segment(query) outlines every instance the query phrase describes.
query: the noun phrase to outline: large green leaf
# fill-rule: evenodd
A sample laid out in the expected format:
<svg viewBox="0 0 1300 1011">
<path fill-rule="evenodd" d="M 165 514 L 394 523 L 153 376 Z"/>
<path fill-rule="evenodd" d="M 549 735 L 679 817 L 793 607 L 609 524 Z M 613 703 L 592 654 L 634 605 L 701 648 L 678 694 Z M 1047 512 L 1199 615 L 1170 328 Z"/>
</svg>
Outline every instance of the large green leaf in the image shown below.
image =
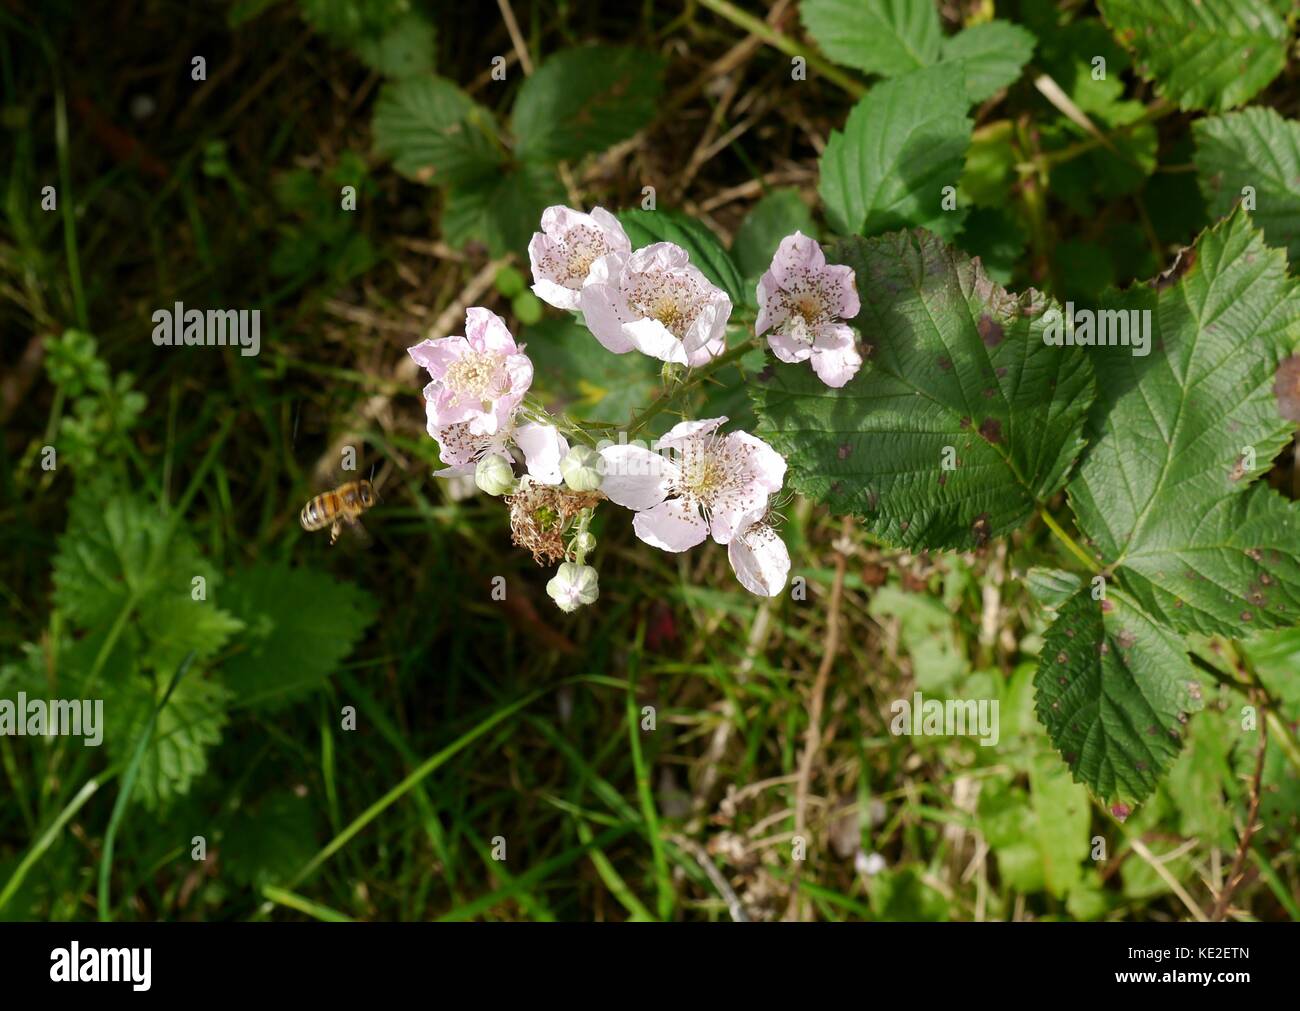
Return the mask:
<svg viewBox="0 0 1300 1011">
<path fill-rule="evenodd" d="M 871 73 L 894 76 L 934 63 L 938 59 L 942 38 L 939 17 L 933 0 L 802 0 L 800 11 L 803 24 L 825 54 L 835 61 Z"/>
<path fill-rule="evenodd" d="M 511 117 L 520 157 L 546 161 L 571 159 L 607 148 L 630 137 L 650 122 L 657 108 L 663 62 L 656 54 L 629 47 L 591 46 L 561 51 L 550 57 L 522 86 Z"/>
<path fill-rule="evenodd" d="M 1005 21 L 995 20 L 970 27 L 944 40 L 942 50 L 944 61 L 958 61 L 964 66 L 967 96 L 970 102 L 982 102 L 1004 87 L 1016 81 L 1025 65 L 1034 54 L 1035 36 L 1022 26 Z"/>
<path fill-rule="evenodd" d="M 80 484 L 70 501 L 67 529 L 58 542 L 58 553 L 53 564 L 54 602 L 75 625 L 95 629 L 110 626 L 124 609 L 145 610 L 157 602 L 176 599 L 190 600 L 193 578 L 200 575 L 210 586 L 215 574 L 188 537 L 174 530 L 168 518 L 158 513 L 157 507 L 138 496 L 114 492 L 110 487 L 89 481 Z"/>
<path fill-rule="evenodd" d="M 206 771 L 208 751 L 220 740 L 230 695 L 219 681 L 192 670 L 181 679 L 160 712 L 138 770 L 135 792 L 147 808 L 155 809 L 188 792 L 194 780 Z M 105 691 L 105 740 L 115 759 L 125 762 L 134 754 L 137 743 L 174 672 L 151 680 L 138 675 Z"/>
<path fill-rule="evenodd" d="M 351 584 L 339 582 L 324 573 L 306 568 L 261 564 L 232 576 L 223 596 L 230 609 L 248 626 L 239 640 L 243 648 L 233 653 L 220 668 L 224 678 L 242 706 L 280 705 L 320 686 L 351 651 L 376 614 L 373 597 Z"/>
<path fill-rule="evenodd" d="M 840 390 L 825 387 L 807 365 L 775 365 L 751 389 L 762 421 L 760 432 L 789 460 L 792 485 L 837 510 L 860 514 L 874 533 L 894 543 L 935 548 L 976 546 L 1019 527 L 1042 501 L 1060 488 L 1083 443 L 1082 422 L 1095 393 L 1092 373 L 1081 349 L 1045 345 L 1043 314 L 1052 304 L 1032 290 L 1017 297 L 990 280 L 978 263 L 923 230 L 840 242 L 827 258 L 854 268 L 863 307 L 855 323 L 863 336 L 866 363 L 853 380 Z"/>
<path fill-rule="evenodd" d="M 417 11 L 407 11 L 382 33 L 358 39 L 355 44 L 356 52 L 366 64 L 381 74 L 395 78 L 411 77 L 433 71 L 435 54 L 435 30 L 432 23 Z"/>
<path fill-rule="evenodd" d="M 963 65 L 952 61 L 877 84 L 851 111 L 843 131 L 833 131 L 822 156 L 820 189 L 832 227 L 842 234 L 873 234 L 906 226 L 923 226 L 949 238 L 961 227 L 964 209 L 944 210 L 944 187 L 958 185 L 973 125 L 966 113 Z"/>
<path fill-rule="evenodd" d="M 552 164 L 526 162 L 453 186 L 448 192 L 441 219 L 443 237 L 451 245 L 461 247 L 472 241 L 483 243 L 495 257 L 511 252 L 523 254 L 545 207 L 566 202 L 566 192 Z"/>
<path fill-rule="evenodd" d="M 1267 0 L 1099 0 L 1100 11 L 1120 42 L 1135 53 L 1138 71 L 1155 81 L 1159 92 L 1185 109 L 1227 109 L 1246 102 L 1273 80 L 1285 65 L 1288 34 L 1286 24 Z"/>
<path fill-rule="evenodd" d="M 450 81 L 432 74 L 391 81 L 383 86 L 375 107 L 372 125 L 376 152 L 392 157 L 397 171 L 419 182 L 439 185 L 469 182 L 495 173 L 503 155 L 493 140 L 496 130 L 490 113 L 476 104 Z"/>
<path fill-rule="evenodd" d="M 701 271 L 711 282 L 726 292 L 735 306 L 752 300 L 730 254 L 709 228 L 693 218 L 676 211 L 631 209 L 619 212 L 617 216 L 629 237 L 633 250 L 658 242 L 671 242 L 685 249 L 689 255 L 691 264 Z"/>
<path fill-rule="evenodd" d="M 1089 424 L 1089 448 L 1068 491 L 1080 526 L 1097 558 L 1154 617 L 1179 630 L 1240 635 L 1258 628 L 1294 624 L 1300 617 L 1300 508 L 1256 480 L 1288 441 L 1295 425 L 1281 417 L 1274 388 L 1278 366 L 1300 340 L 1300 291 L 1287 275 L 1285 253 L 1266 247 L 1245 212 L 1237 211 L 1181 255 L 1177 277 L 1135 288 L 1114 299 L 1113 308 L 1150 311 L 1151 354 L 1136 358 L 1125 346 L 1093 349 L 1100 395 Z"/>
<path fill-rule="evenodd" d="M 1246 187 L 1253 189 L 1254 219 L 1262 229 L 1270 245 L 1285 246 L 1293 263 L 1300 257 L 1300 122 L 1285 119 L 1272 109 L 1253 107 L 1238 112 L 1194 121 L 1192 125 L 1196 144 L 1195 160 L 1199 187 L 1214 218 L 1226 215 L 1237 201 L 1247 196 Z"/>
<path fill-rule="evenodd" d="M 1200 687 L 1179 637 L 1151 619 L 1134 600 L 1112 587 L 1104 600 L 1094 600 L 1090 589 L 1082 590 L 1063 606 L 1046 634 L 1035 679 L 1037 714 L 1076 778 L 1107 800 L 1140 801 L 1150 794 L 1179 752 L 1187 715 L 1200 708 Z"/>
</svg>

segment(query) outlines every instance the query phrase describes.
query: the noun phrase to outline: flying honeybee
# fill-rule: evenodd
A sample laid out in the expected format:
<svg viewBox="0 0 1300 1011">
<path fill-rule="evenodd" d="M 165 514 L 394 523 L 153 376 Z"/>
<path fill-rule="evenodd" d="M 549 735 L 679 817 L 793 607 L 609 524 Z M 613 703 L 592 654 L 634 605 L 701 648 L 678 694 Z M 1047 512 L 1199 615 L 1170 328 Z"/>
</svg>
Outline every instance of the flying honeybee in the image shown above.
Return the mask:
<svg viewBox="0 0 1300 1011">
<path fill-rule="evenodd" d="M 336 542 L 345 524 L 361 532 L 359 516 L 376 503 L 376 495 L 370 481 L 363 479 L 350 482 L 316 496 L 306 503 L 300 514 L 301 526 L 309 532 L 331 527 L 330 545 Z"/>
</svg>

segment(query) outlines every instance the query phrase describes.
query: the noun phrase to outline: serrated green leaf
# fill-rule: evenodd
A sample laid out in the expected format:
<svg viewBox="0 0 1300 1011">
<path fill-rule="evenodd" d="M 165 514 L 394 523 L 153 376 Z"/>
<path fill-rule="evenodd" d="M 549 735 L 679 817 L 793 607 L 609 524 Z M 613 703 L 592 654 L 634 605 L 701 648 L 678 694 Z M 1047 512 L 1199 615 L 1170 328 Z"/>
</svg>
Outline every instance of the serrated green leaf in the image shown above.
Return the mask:
<svg viewBox="0 0 1300 1011">
<path fill-rule="evenodd" d="M 1266 0 L 1098 0 L 1102 15 L 1120 42 L 1134 52 L 1138 71 L 1156 82 L 1158 92 L 1185 109 L 1225 110 L 1244 103 L 1270 83 L 1285 66 L 1288 34 L 1286 24 Z"/>
<path fill-rule="evenodd" d="M 439 185 L 465 183 L 496 174 L 504 157 L 493 141 L 496 129 L 489 112 L 476 104 L 450 81 L 435 75 L 426 75 L 391 81 L 384 85 L 375 106 L 372 126 L 376 153 L 393 158 L 394 169 L 417 182 Z"/>
<path fill-rule="evenodd" d="M 734 306 L 754 301 L 728 251 L 708 227 L 688 216 L 676 211 L 631 209 L 620 211 L 617 215 L 630 240 L 633 250 L 661 241 L 671 242 L 684 248 L 689 255 L 691 264 L 701 271 L 709 281 L 727 293 Z"/>
<path fill-rule="evenodd" d="M 1152 615 L 1177 630 L 1242 635 L 1254 629 L 1292 624 L 1300 615 L 1300 510 L 1257 479 L 1289 439 L 1295 425 L 1280 416 L 1274 386 L 1278 364 L 1300 342 L 1300 297 L 1281 251 L 1269 249 L 1242 211 L 1205 233 L 1180 259 L 1181 278 L 1133 288 L 1113 300 L 1114 309 L 1150 310 L 1150 355 L 1136 358 L 1125 346 L 1092 349 L 1100 394 L 1089 424 L 1089 448 L 1068 491 L 1078 522 L 1097 558 Z"/>
<path fill-rule="evenodd" d="M 1046 635 L 1035 680 L 1037 714 L 1077 780 L 1107 800 L 1140 801 L 1149 795 L 1179 752 L 1186 715 L 1200 708 L 1200 686 L 1179 636 L 1165 629 L 1122 592 L 1111 588 L 1105 601 L 1093 600 L 1089 591 L 1083 589 L 1062 607 Z"/>
<path fill-rule="evenodd" d="M 1254 106 L 1239 112 L 1193 121 L 1192 128 L 1196 143 L 1195 160 L 1198 184 L 1213 217 L 1225 216 L 1246 193 L 1246 186 L 1253 190 L 1254 220 L 1262 229 L 1269 245 L 1286 247 L 1293 264 L 1300 258 L 1300 122 L 1285 119 L 1272 109 Z"/>
<path fill-rule="evenodd" d="M 748 279 L 756 278 L 768 269 L 781 240 L 797 231 L 817 239 L 819 233 L 810 211 L 797 190 L 790 188 L 772 190 L 754 205 L 737 230 L 732 245 L 732 255 L 742 275 Z"/>
<path fill-rule="evenodd" d="M 991 281 L 978 265 L 931 234 L 917 231 L 840 242 L 827 259 L 854 267 L 863 307 L 855 323 L 863 336 L 866 365 L 842 390 L 828 388 L 805 366 L 777 365 L 750 388 L 761 419 L 760 434 L 788 458 L 792 486 L 835 509 L 860 514 L 871 532 L 896 544 L 934 548 L 975 546 L 1020 527 L 1038 504 L 1059 489 L 1081 447 L 1084 416 L 1095 394 L 1092 374 L 1082 351 L 1044 345 L 1042 315 L 1052 304 L 1034 291 L 1016 297 Z"/>
<path fill-rule="evenodd" d="M 1060 608 L 1078 592 L 1082 585 L 1082 580 L 1077 574 L 1061 570 L 1036 566 L 1030 568 L 1026 574 L 1025 583 L 1032 596 L 1042 607 L 1052 610 Z"/>
<path fill-rule="evenodd" d="M 494 257 L 511 252 L 523 254 L 546 206 L 564 203 L 567 198 L 564 188 L 552 165 L 537 163 L 525 163 L 456 185 L 449 190 L 442 214 L 441 225 L 444 239 L 453 246 L 462 247 L 471 241 L 483 243 Z"/>
<path fill-rule="evenodd" d="M 590 46 L 560 51 L 549 58 L 524 82 L 514 106 L 512 121 L 520 158 L 542 161 L 570 160 L 605 149 L 634 135 L 654 118 L 661 87 L 662 60 L 655 54 L 629 47 Z"/>
<path fill-rule="evenodd" d="M 281 706 L 319 687 L 351 651 L 375 616 L 374 598 L 351 584 L 340 582 L 326 574 L 302 567 L 260 564 L 235 574 L 224 587 L 223 602 L 247 626 L 237 641 L 245 648 L 234 652 L 221 666 L 222 677 L 242 706 Z"/>
<path fill-rule="evenodd" d="M 934 63 L 939 57 L 942 37 L 938 12 L 932 0 L 804 0 L 800 5 L 800 17 L 806 29 L 826 55 L 838 63 L 883 76 L 895 76 Z"/>
<path fill-rule="evenodd" d="M 209 600 L 193 600 L 188 592 L 184 594 L 158 598 L 141 611 L 140 624 L 150 643 L 142 657 L 143 662 L 161 677 L 167 677 L 177 669 L 188 653 L 194 652 L 196 661 L 203 661 L 213 656 L 244 625 L 241 621 Z"/>
<path fill-rule="evenodd" d="M 408 11 L 381 33 L 358 39 L 355 44 L 357 54 L 368 66 L 387 77 L 404 78 L 432 72 L 434 68 L 435 48 L 435 31 L 432 23 L 416 11 Z"/>
<path fill-rule="evenodd" d="M 208 750 L 220 740 L 231 695 L 219 681 L 193 670 L 179 682 L 161 711 L 139 766 L 134 793 L 148 809 L 155 810 L 189 791 L 193 781 L 206 771 Z M 151 680 L 140 675 L 105 688 L 106 740 L 110 753 L 123 762 L 129 760 L 134 753 L 139 735 L 146 727 L 150 716 L 170 680 L 171 674 Z"/>
<path fill-rule="evenodd" d="M 832 131 L 820 162 L 820 189 L 832 227 L 840 233 L 869 235 L 906 226 L 924 226 L 947 238 L 957 234 L 965 209 L 944 210 L 944 187 L 958 185 L 973 126 L 965 111 L 963 70 L 960 63 L 944 63 L 880 83 L 854 106 L 842 131 Z"/>
<path fill-rule="evenodd" d="M 535 368 L 534 390 L 541 392 L 548 408 L 559 408 L 583 420 L 622 424 L 655 396 L 660 385 L 660 374 L 654 360 L 642 355 L 612 355 L 597 342 L 588 329 L 570 318 L 550 318 L 526 329 L 522 335 Z"/>
<path fill-rule="evenodd" d="M 967 97 L 972 104 L 982 102 L 1018 79 L 1025 64 L 1032 58 L 1036 41 L 1033 34 L 1021 26 L 1005 21 L 996 20 L 972 26 L 942 41 L 942 60 L 960 62 L 964 67 Z"/>
<path fill-rule="evenodd" d="M 211 584 L 214 574 L 186 535 L 172 533 L 169 522 L 153 505 L 136 496 L 113 493 L 92 481 L 80 484 L 70 501 L 67 529 L 59 539 L 59 549 L 53 565 L 54 601 L 73 623 L 91 629 L 111 624 L 127 605 L 142 609 L 159 600 L 190 595 L 192 578 L 202 576 Z"/>
<path fill-rule="evenodd" d="M 409 0 L 301 0 L 302 16 L 313 28 L 338 43 L 351 43 L 361 38 L 385 31 L 398 21 L 409 8 Z"/>
</svg>

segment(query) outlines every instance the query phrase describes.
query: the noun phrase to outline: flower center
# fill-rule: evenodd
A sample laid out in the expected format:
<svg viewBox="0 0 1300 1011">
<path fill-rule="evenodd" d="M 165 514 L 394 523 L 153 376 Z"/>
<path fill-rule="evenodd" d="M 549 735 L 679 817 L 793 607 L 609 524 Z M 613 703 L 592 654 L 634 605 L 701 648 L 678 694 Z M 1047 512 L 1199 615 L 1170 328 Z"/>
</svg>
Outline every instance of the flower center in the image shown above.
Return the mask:
<svg viewBox="0 0 1300 1011">
<path fill-rule="evenodd" d="M 609 251 L 603 234 L 598 230 L 585 225 L 578 225 L 566 232 L 561 242 L 563 249 L 563 263 L 558 282 L 569 288 L 580 288 L 585 280 L 594 261 Z"/>
<path fill-rule="evenodd" d="M 822 301 L 815 291 L 804 289 L 787 295 L 785 300 L 788 313 L 783 329 L 787 336 L 799 343 L 809 345 L 813 344 L 817 327 L 827 321 Z"/>
<path fill-rule="evenodd" d="M 503 356 L 496 353 L 471 351 L 449 366 L 444 377 L 444 384 L 453 394 L 456 401 L 463 399 L 475 399 L 487 402 L 499 395 L 500 371 Z"/>
<path fill-rule="evenodd" d="M 661 274 L 653 275 L 646 274 L 635 278 L 628 291 L 628 302 L 631 309 L 640 317 L 653 319 L 659 322 L 678 340 L 683 340 L 703 307 L 701 294 L 689 278 Z"/>
<path fill-rule="evenodd" d="M 689 441 L 682 448 L 678 475 L 672 490 L 679 496 L 709 512 L 716 509 L 730 508 L 744 493 L 745 480 L 748 473 L 749 447 L 724 437 L 708 436 Z"/>
</svg>

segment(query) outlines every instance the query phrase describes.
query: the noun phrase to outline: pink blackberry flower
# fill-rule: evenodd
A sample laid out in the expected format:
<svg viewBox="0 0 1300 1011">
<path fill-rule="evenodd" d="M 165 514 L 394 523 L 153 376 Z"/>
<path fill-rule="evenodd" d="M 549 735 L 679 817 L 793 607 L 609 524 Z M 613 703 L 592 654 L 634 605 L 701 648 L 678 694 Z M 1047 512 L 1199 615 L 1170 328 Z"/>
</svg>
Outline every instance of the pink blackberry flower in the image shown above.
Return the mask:
<svg viewBox="0 0 1300 1011">
<path fill-rule="evenodd" d="M 428 370 L 432 380 L 425 388 L 426 410 L 431 429 L 466 423 L 471 434 L 493 434 L 507 422 L 531 385 L 533 374 L 532 363 L 517 344 L 501 318 L 486 308 L 474 307 L 466 311 L 466 335 L 424 341 L 408 349 L 412 359 Z"/>
<path fill-rule="evenodd" d="M 798 231 L 782 240 L 768 270 L 761 276 L 757 289 L 759 312 L 756 324 L 757 335 L 768 333 L 768 344 L 779 359 L 790 364 L 809 360 L 816 375 L 830 387 L 841 388 L 856 374 L 862 363 L 852 330 L 844 321 L 856 317 L 861 307 L 852 268 L 842 265 L 828 265 L 820 245 Z"/>
<path fill-rule="evenodd" d="M 542 214 L 540 232 L 534 233 L 528 248 L 534 283 L 531 289 L 540 299 L 559 309 L 578 310 L 581 291 L 588 280 L 593 264 L 603 256 L 613 253 L 631 253 L 631 244 L 621 225 L 613 215 L 598 206 L 588 214 L 558 205 L 549 207 Z"/>
<path fill-rule="evenodd" d="M 703 363 L 725 351 L 725 330 L 732 308 L 731 299 L 689 263 L 688 252 L 675 244 L 660 241 L 629 254 L 612 253 L 595 262 L 579 300 L 588 327 L 603 346 L 619 355 L 635 349 L 662 361 L 694 366 Z"/>
<path fill-rule="evenodd" d="M 633 528 L 640 539 L 665 551 L 680 552 L 699 544 L 711 534 L 717 543 L 727 544 L 753 520 L 749 514 L 765 511 L 769 496 L 781 488 L 786 467 L 785 460 L 765 442 L 743 431 L 719 435 L 716 430 L 728 419 L 723 417 L 700 421 L 685 421 L 673 427 L 658 443 L 672 453 L 672 459 L 635 444 L 610 446 L 601 450 L 604 472 L 601 491 L 616 503 L 636 511 Z"/>
</svg>

